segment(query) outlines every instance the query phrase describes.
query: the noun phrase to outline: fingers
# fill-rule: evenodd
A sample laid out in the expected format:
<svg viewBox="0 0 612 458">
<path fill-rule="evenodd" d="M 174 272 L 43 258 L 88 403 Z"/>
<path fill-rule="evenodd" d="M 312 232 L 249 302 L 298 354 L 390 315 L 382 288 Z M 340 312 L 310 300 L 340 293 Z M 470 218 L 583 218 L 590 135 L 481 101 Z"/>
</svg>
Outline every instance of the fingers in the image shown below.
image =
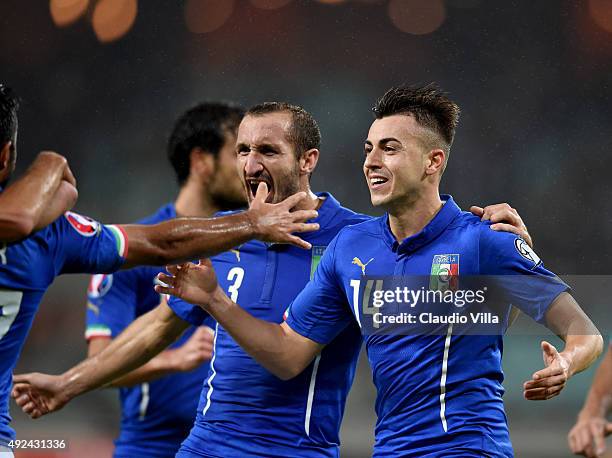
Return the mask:
<svg viewBox="0 0 612 458">
<path fill-rule="evenodd" d="M 535 381 L 542 379 L 546 379 L 552 377 L 558 376 L 564 374 L 563 368 L 556 364 L 547 367 L 533 374 L 532 380 Z"/>
<path fill-rule="evenodd" d="M 202 266 L 210 268 L 213 268 L 211 260 L 209 258 L 199 259 L 199 265 Z"/>
<path fill-rule="evenodd" d="M 288 197 L 284 200 L 278 204 L 288 209 L 289 210 L 293 208 L 297 205 L 304 199 L 307 197 L 307 193 L 302 191 Z M 259 192 L 259 187 L 258 190 Z"/>
<path fill-rule="evenodd" d="M 500 212 L 513 212 L 511 211 L 517 212 L 509 204 L 505 203 L 500 203 L 502 204 L 497 204 L 489 205 L 483 208 L 483 211 L 481 217 L 482 221 L 490 220 L 492 216 Z"/>
<path fill-rule="evenodd" d="M 484 210 L 482 207 L 476 206 L 471 206 L 470 208 L 470 212 L 476 216 L 480 217 L 484 214 Z"/>
<path fill-rule="evenodd" d="M 565 384 L 555 386 L 546 388 L 537 388 L 525 390 L 523 394 L 525 399 L 530 400 L 547 400 L 559 395 L 559 394 L 565 386 Z"/>
<path fill-rule="evenodd" d="M 558 352 L 555 346 L 546 341 L 542 341 L 541 343 L 541 347 L 542 351 L 553 357 L 557 355 L 559 353 Z"/>
<path fill-rule="evenodd" d="M 166 287 L 161 285 L 154 285 L 154 290 L 159 294 L 164 295 L 168 295 L 173 296 L 175 292 L 174 288 L 170 287 Z"/>
<path fill-rule="evenodd" d="M 537 380 L 530 380 L 525 382 L 523 386 L 525 390 L 529 389 L 546 387 L 550 387 L 566 383 L 567 379 L 566 375 L 562 371 L 561 375 L 551 376 L 552 377 L 541 378 Z"/>
<path fill-rule="evenodd" d="M 168 275 L 161 272 L 157 275 L 157 279 L 164 284 L 170 287 L 174 287 L 176 282 L 176 277 L 174 276 Z"/>
<path fill-rule="evenodd" d="M 254 200 L 251 204 L 251 206 L 255 203 L 263 204 L 265 201 L 267 197 L 268 193 L 268 188 L 266 183 L 264 182 L 260 182 L 257 189 L 254 199 Z"/>
<path fill-rule="evenodd" d="M 312 246 L 311 244 L 296 236 L 292 235 L 288 235 L 287 240 L 287 244 L 291 244 L 304 249 L 309 250 L 313 247 Z"/>
<path fill-rule="evenodd" d="M 293 225 L 292 225 L 290 229 L 290 232 L 311 232 L 319 230 L 319 226 L 320 227 L 318 223 L 298 223 Z"/>
<path fill-rule="evenodd" d="M 604 432 L 605 436 L 612 434 L 612 422 L 607 422 L 605 426 L 605 430 Z"/>
<path fill-rule="evenodd" d="M 598 425 L 592 422 L 589 425 L 589 429 L 594 443 L 595 453 L 600 456 L 605 450 L 605 441 L 603 431 L 601 427 L 598 427 Z"/>
<path fill-rule="evenodd" d="M 14 374 L 13 376 L 13 380 L 14 388 L 17 388 L 18 385 L 23 388 L 24 387 L 29 387 L 31 383 L 33 377 L 37 376 L 39 374 L 37 373 L 27 373 L 25 374 Z"/>
<path fill-rule="evenodd" d="M 500 232 L 509 232 L 514 234 L 524 239 L 528 237 L 528 233 L 524 230 L 511 224 L 503 223 L 495 223 L 490 226 L 491 229 Z"/>
<path fill-rule="evenodd" d="M 314 219 L 318 216 L 318 212 L 315 210 L 300 210 L 290 213 L 294 217 L 294 221 L 307 221 L 313 219 Z"/>
</svg>

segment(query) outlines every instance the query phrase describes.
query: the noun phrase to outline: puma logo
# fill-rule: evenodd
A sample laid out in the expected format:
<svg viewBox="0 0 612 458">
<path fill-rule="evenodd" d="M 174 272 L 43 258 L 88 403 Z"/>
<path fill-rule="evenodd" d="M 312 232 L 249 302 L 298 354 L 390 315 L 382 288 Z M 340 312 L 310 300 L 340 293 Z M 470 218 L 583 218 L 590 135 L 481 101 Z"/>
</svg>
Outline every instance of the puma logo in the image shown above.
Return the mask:
<svg viewBox="0 0 612 458">
<path fill-rule="evenodd" d="M 236 257 L 238 262 L 240 262 L 240 253 L 238 249 L 230 249 L 229 251 L 235 254 Z"/>
<path fill-rule="evenodd" d="M 362 271 L 362 275 L 365 275 L 365 271 L 368 264 L 371 263 L 374 259 L 375 258 L 371 258 L 368 262 L 364 264 L 358 257 L 354 257 L 352 261 L 352 264 L 354 264 L 360 267 Z"/>
</svg>

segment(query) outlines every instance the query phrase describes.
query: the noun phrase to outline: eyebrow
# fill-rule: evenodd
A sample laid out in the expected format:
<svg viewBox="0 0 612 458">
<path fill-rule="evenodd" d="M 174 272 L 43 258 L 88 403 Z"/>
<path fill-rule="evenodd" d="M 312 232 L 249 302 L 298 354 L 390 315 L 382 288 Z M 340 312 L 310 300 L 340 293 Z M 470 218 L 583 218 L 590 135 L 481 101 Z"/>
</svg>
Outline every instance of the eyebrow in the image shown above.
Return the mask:
<svg viewBox="0 0 612 458">
<path fill-rule="evenodd" d="M 401 141 L 393 137 L 386 137 L 388 138 L 384 138 L 378 141 L 378 144 L 385 144 L 392 141 L 396 142 L 401 144 Z M 373 144 L 370 140 L 366 139 L 365 142 L 366 145 L 373 145 Z"/>
</svg>

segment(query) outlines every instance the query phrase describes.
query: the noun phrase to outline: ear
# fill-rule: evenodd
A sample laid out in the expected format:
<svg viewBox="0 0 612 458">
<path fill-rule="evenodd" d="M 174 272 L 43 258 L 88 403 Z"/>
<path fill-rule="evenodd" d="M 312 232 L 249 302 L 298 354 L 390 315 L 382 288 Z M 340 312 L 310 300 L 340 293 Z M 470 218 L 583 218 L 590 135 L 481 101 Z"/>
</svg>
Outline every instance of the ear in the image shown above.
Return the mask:
<svg viewBox="0 0 612 458">
<path fill-rule="evenodd" d="M 0 152 L 0 171 L 4 171 L 10 167 L 10 163 L 12 143 L 10 140 L 2 145 Z"/>
<path fill-rule="evenodd" d="M 299 162 L 300 172 L 305 175 L 310 175 L 314 170 L 318 162 L 319 157 L 320 153 L 318 149 L 315 148 L 308 150 L 301 155 Z"/>
<path fill-rule="evenodd" d="M 434 149 L 429 151 L 426 158 L 425 163 L 425 174 L 429 176 L 433 175 L 437 173 L 441 174 L 443 172 L 446 159 L 446 154 L 444 150 L 440 149 Z"/>
<path fill-rule="evenodd" d="M 214 172 L 215 170 L 215 160 L 214 155 L 198 147 L 191 149 L 190 156 L 190 175 L 207 181 Z"/>
</svg>

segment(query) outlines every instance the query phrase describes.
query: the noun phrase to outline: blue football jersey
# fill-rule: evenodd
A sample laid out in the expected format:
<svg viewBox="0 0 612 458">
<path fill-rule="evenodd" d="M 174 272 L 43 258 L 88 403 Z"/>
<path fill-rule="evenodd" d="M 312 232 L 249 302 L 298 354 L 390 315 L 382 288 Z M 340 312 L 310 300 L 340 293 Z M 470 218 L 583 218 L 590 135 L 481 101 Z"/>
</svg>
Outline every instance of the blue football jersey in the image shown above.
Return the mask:
<svg viewBox="0 0 612 458">
<path fill-rule="evenodd" d="M 15 432 L 9 425 L 11 419 L 9 413 L 9 397 L 12 384 L 12 372 L 20 353 L 43 295 L 56 276 L 65 273 L 79 273 L 112 272 L 116 270 L 124 263 L 127 247 L 126 240 L 121 228 L 117 226 L 104 226 L 95 221 L 70 211 L 47 227 L 18 242 L 0 245 L 0 443 L 15 439 Z"/>
<path fill-rule="evenodd" d="M 538 257 L 515 234 L 492 231 L 489 224 L 459 209 L 450 196 L 442 196 L 446 201 L 441 210 L 421 232 L 398 243 L 390 231 L 387 215 L 342 230 L 327 249 L 313 279 L 291 305 L 287 322 L 296 332 L 319 343 L 328 344 L 355 322 L 361 326 L 377 392 L 376 409 L 378 419 L 375 431 L 374 457 L 513 457 L 503 405 L 502 334 L 512 304 L 542 324 L 548 305 L 569 287 L 543 267 Z M 447 333 L 414 334 L 397 332 L 379 333 L 365 328 L 364 323 L 372 318 L 371 305 L 363 303 L 365 276 L 431 276 L 435 282 L 441 273 L 462 276 L 495 275 L 499 299 L 503 302 L 501 332 L 488 335 L 453 334 L 450 324 Z M 524 281 L 503 281 L 514 277 Z M 534 284 L 525 278 L 541 280 Z"/>
<path fill-rule="evenodd" d="M 193 424 L 202 383 L 208 373 L 208 362 L 191 371 L 173 374 L 132 387 L 119 388 L 122 417 L 119 437 L 115 442 L 114 457 L 119 458 L 158 457 L 174 456 Z M 141 266 L 109 275 L 99 274 L 92 277 L 88 291 L 86 339 L 100 337 L 116 337 L 137 318 L 155 308 L 160 302 L 160 295 L 153 290 L 155 277 L 163 268 L 152 266 Z M 167 204 L 148 218 L 141 220 L 139 224 L 154 224 L 177 217 L 174 204 Z M 191 327 L 169 348 L 173 348 L 183 345 L 194 332 L 195 327 Z M 215 327 L 211 318 L 207 325 Z"/>
<path fill-rule="evenodd" d="M 347 395 L 353 380 L 358 356 L 362 341 L 358 325 L 345 327 L 332 344 L 328 345 L 306 370 L 292 380 L 282 381 L 262 367 L 241 348 L 221 326 L 216 327 L 215 349 L 208 377 L 203 387 L 195 425 L 176 456 L 236 457 L 337 457 L 339 453 L 339 430 Z M 256 317 L 271 322 L 282 323 L 288 306 L 310 279 L 327 246 L 341 228 L 371 218 L 343 208 L 329 193 L 318 194 L 325 198 L 316 220 L 320 225 L 320 231 L 300 235 L 313 245 L 309 251 L 292 246 L 251 241 L 211 259 L 219 282 L 230 298 Z M 207 314 L 198 307 L 172 297 L 169 304 L 178 315 L 194 324 L 199 324 Z"/>
</svg>

